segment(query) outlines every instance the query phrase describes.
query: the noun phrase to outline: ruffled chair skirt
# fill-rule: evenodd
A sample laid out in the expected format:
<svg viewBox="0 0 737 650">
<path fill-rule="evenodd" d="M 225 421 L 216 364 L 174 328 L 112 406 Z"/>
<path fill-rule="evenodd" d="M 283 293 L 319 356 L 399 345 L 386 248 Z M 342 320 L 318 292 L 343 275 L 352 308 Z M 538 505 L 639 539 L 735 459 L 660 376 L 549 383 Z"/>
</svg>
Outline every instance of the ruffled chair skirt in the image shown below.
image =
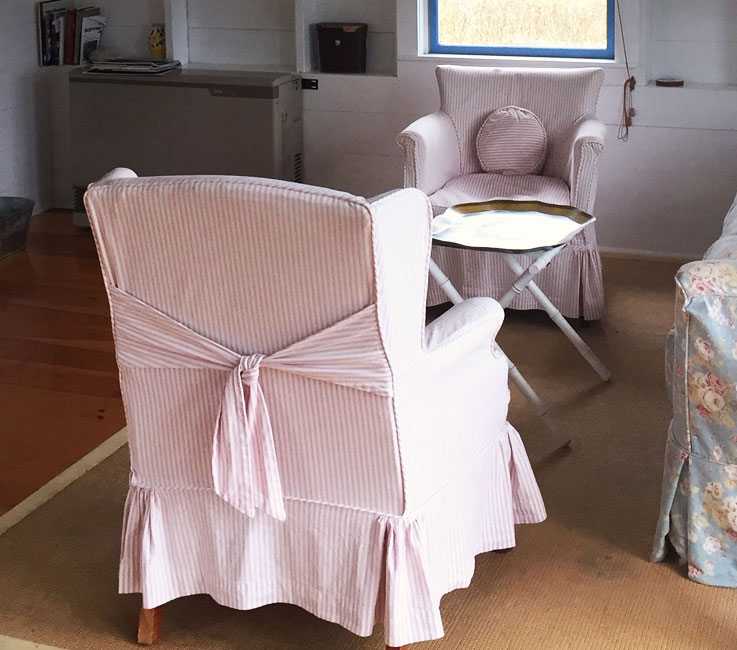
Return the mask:
<svg viewBox="0 0 737 650">
<path fill-rule="evenodd" d="M 603 281 L 600 257 L 593 227 L 589 227 L 577 236 L 553 259 L 550 265 L 535 278 L 535 282 L 565 317 L 595 320 L 602 318 L 605 312 Z M 484 296 L 499 298 L 510 288 L 515 276 L 498 253 L 433 246 L 432 255 L 434 260 L 464 298 Z M 512 310 L 542 309 L 530 292 L 526 290 L 509 305 Z M 432 279 L 428 286 L 428 306 L 449 301 L 446 295 Z M 533 261 L 530 256 L 518 256 L 519 263 L 525 268 Z"/>
<path fill-rule="evenodd" d="M 737 465 L 727 464 L 693 454 L 678 443 L 670 428 L 666 448 L 660 516 L 651 561 L 660 561 L 665 558 L 669 543 L 683 562 L 688 565 L 688 577 L 697 582 L 714 586 L 737 587 Z"/>
<path fill-rule="evenodd" d="M 323 503 L 286 498 L 286 520 L 281 522 L 260 513 L 251 520 L 221 500 L 211 489 L 160 489 L 152 487 L 131 486 L 126 503 L 119 578 L 121 593 L 143 593 L 143 607 L 152 608 L 179 597 L 205 592 L 222 605 L 248 610 L 275 602 L 295 604 L 325 620 L 332 621 L 363 637 L 370 635 L 376 621 L 384 621 L 386 642 L 394 646 L 438 638 L 444 634 L 438 606 L 444 593 L 469 584 L 474 570 L 474 556 L 482 552 L 515 546 L 514 524 L 540 522 L 547 516 L 519 434 L 509 425 L 507 435 L 493 441 L 476 459 L 412 515 L 395 516 Z"/>
</svg>

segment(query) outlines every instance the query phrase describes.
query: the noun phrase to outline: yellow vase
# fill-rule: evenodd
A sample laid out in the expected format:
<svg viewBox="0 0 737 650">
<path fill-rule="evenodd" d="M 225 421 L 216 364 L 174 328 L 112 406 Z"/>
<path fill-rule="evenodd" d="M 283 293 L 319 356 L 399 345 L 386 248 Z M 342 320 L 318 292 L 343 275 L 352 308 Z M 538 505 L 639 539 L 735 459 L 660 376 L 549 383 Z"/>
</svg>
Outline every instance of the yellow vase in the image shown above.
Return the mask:
<svg viewBox="0 0 737 650">
<path fill-rule="evenodd" d="M 161 60 L 166 58 L 165 28 L 163 24 L 153 24 L 148 39 L 149 51 L 152 58 Z"/>
</svg>

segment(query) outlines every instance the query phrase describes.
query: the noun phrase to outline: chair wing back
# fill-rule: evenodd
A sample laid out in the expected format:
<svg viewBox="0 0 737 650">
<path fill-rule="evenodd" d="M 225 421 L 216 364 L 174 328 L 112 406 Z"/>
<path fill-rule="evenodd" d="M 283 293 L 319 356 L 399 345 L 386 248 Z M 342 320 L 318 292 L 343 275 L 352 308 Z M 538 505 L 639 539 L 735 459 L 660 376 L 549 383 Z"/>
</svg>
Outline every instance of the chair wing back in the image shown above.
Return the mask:
<svg viewBox="0 0 737 650">
<path fill-rule="evenodd" d="M 377 298 L 378 312 L 385 349 L 393 366 L 399 366 L 417 357 L 423 351 L 425 332 L 425 312 L 431 243 L 432 208 L 426 194 L 414 188 L 407 188 L 372 200 L 372 209 L 374 216 L 374 255 L 377 278 Z"/>
<path fill-rule="evenodd" d="M 96 239 L 111 303 L 122 389 L 131 438 L 132 470 L 138 484 L 206 489 L 216 484 L 213 423 L 222 420 L 223 388 L 234 368 L 131 368 L 121 362 L 122 314 L 114 298 L 124 292 L 208 340 L 204 344 L 234 351 L 237 370 L 239 355 L 264 355 L 273 360 L 288 347 L 304 352 L 301 342 L 361 313 L 361 331 L 341 329 L 330 351 L 339 348 L 348 375 L 356 369 L 345 360 L 356 346 L 362 355 L 369 350 L 380 389 L 363 389 L 304 370 L 287 357 L 261 366 L 259 382 L 267 404 L 284 496 L 399 512 L 402 501 L 396 458 L 389 363 L 381 339 L 376 308 L 372 207 L 366 200 L 344 193 L 274 180 L 236 177 L 186 176 L 105 180 L 92 185 L 84 197 Z M 356 465 L 355 458 L 369 458 L 373 462 Z M 324 349 L 311 359 L 320 365 Z"/>
<path fill-rule="evenodd" d="M 565 179 L 569 149 L 567 139 L 574 123 L 583 116 L 595 114 L 597 101 L 604 74 L 601 68 L 558 69 L 493 68 L 446 65 L 436 68 L 442 110 L 449 115 L 455 126 L 459 136 L 461 175 L 482 171 L 476 152 L 476 136 L 488 114 L 496 109 L 511 105 L 528 109 L 537 115 L 545 127 L 548 139 L 548 149 L 546 162 L 541 174 Z"/>
</svg>

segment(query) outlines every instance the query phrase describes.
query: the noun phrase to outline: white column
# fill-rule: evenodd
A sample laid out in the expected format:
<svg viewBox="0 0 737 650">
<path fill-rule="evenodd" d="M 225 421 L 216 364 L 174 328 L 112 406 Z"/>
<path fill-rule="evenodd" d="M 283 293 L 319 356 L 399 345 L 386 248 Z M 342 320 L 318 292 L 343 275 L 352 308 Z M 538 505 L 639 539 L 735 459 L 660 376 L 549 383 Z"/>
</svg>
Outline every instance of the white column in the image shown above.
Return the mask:
<svg viewBox="0 0 737 650">
<path fill-rule="evenodd" d="M 187 4 L 187 0 L 164 0 L 166 41 L 167 50 L 166 54 L 168 58 L 180 60 L 183 65 L 189 63 L 188 25 Z"/>
</svg>

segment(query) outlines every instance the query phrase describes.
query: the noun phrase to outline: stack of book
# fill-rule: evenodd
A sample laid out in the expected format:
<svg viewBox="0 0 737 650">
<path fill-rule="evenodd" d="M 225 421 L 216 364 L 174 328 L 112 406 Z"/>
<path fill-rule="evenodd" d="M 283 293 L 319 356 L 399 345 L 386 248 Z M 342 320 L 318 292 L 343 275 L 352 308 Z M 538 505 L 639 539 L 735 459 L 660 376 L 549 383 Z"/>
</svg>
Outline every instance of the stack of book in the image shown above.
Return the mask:
<svg viewBox="0 0 737 650">
<path fill-rule="evenodd" d="M 106 19 L 100 15 L 100 8 L 92 6 L 78 7 L 69 7 L 69 0 L 45 0 L 37 4 L 39 57 L 39 64 L 43 66 L 64 65 L 77 65 L 89 59 L 90 53 L 97 49 Z"/>
</svg>

